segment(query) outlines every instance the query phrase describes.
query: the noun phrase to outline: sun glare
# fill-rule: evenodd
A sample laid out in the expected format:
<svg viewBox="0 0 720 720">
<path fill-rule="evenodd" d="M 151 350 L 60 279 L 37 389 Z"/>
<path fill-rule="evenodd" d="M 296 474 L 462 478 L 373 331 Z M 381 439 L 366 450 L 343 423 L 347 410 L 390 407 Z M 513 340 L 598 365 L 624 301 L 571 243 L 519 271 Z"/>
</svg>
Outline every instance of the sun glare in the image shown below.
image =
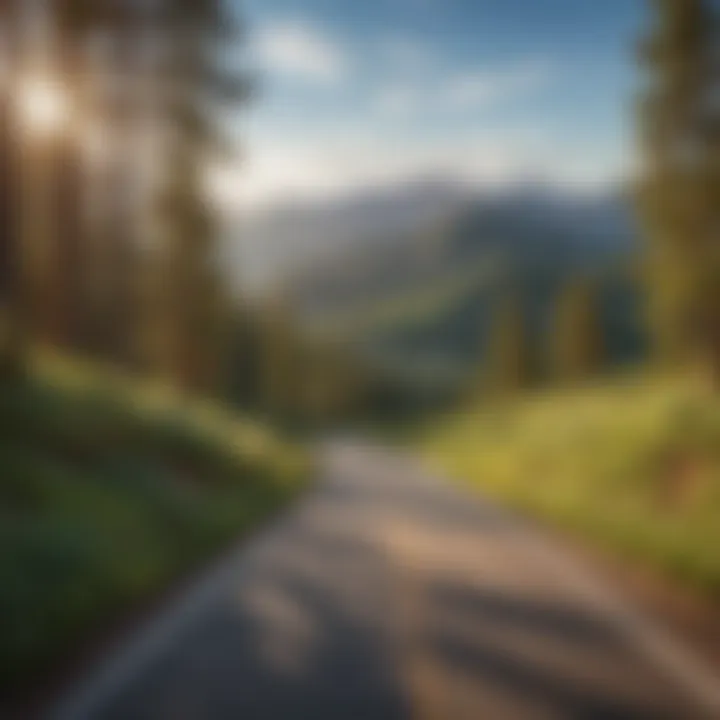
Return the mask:
<svg viewBox="0 0 720 720">
<path fill-rule="evenodd" d="M 33 132 L 41 134 L 48 134 L 59 130 L 67 120 L 69 114 L 66 99 L 62 90 L 57 84 L 49 80 L 34 79 L 26 81 L 20 89 L 18 100 L 20 117 L 24 127 Z"/>
</svg>

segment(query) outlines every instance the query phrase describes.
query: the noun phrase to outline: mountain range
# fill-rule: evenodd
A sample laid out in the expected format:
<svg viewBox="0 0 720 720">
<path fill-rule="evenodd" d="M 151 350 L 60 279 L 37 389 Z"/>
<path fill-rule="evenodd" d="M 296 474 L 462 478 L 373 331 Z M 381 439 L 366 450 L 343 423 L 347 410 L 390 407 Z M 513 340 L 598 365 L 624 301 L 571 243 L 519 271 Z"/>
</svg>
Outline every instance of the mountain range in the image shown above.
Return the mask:
<svg viewBox="0 0 720 720">
<path fill-rule="evenodd" d="M 245 266 L 258 288 L 282 285 L 297 313 L 317 327 L 351 336 L 367 351 L 407 370 L 412 367 L 463 374 L 479 361 L 497 298 L 511 286 L 522 297 L 530 332 L 540 337 L 551 322 L 555 297 L 570 280 L 579 276 L 593 278 L 597 284 L 599 309 L 611 360 L 620 363 L 641 353 L 638 292 L 634 269 L 639 240 L 631 209 L 621 189 L 613 188 L 592 192 L 531 182 L 500 188 L 477 188 L 432 177 L 404 185 L 368 191 L 325 203 L 287 205 L 252 218 L 243 229 Z"/>
</svg>

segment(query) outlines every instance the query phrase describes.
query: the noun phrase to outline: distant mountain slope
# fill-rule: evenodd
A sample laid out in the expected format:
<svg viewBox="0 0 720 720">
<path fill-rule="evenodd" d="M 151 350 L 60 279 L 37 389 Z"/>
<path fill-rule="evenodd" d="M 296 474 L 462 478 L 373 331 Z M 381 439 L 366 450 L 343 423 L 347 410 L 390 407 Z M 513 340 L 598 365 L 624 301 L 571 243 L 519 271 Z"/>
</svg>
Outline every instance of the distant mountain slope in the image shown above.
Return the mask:
<svg viewBox="0 0 720 720">
<path fill-rule="evenodd" d="M 439 217 L 455 210 L 468 201 L 471 192 L 465 186 L 435 178 L 422 178 L 405 185 L 371 189 L 336 199 L 326 201 L 288 203 L 239 218 L 229 240 L 231 259 L 240 270 L 244 279 L 256 287 L 277 281 L 285 276 L 308 272 L 317 265 L 323 265 L 328 255 L 341 255 L 361 247 L 364 253 L 376 247 L 384 249 L 394 244 L 396 238 L 411 236 L 434 222 Z"/>
<path fill-rule="evenodd" d="M 352 242 L 333 247 L 327 243 L 325 252 L 308 265 L 295 271 L 290 282 L 296 295 L 317 312 L 344 309 L 356 303 L 362 306 L 368 301 L 412 292 L 421 286 L 463 271 L 469 264 L 476 266 L 484 262 L 495 267 L 504 266 L 507 274 L 539 266 L 562 275 L 573 269 L 580 270 L 606 263 L 633 250 L 635 233 L 627 209 L 619 196 L 611 194 L 594 197 L 580 197 L 533 185 L 487 195 L 456 197 L 454 203 L 436 204 L 430 218 L 403 232 L 389 231 L 385 235 L 368 238 L 358 237 Z"/>
<path fill-rule="evenodd" d="M 427 180 L 390 191 L 364 194 L 326 205 L 289 208 L 246 229 L 247 236 L 265 256 L 266 276 L 283 277 L 295 309 L 315 324 L 332 333 L 342 332 L 361 342 L 367 351 L 397 367 L 417 369 L 423 378 L 427 368 L 455 368 L 460 375 L 478 364 L 497 295 L 510 283 L 520 292 L 525 305 L 529 328 L 539 337 L 550 321 L 557 294 L 572 276 L 589 275 L 600 277 L 600 303 L 611 359 L 617 362 L 637 356 L 643 343 L 638 328 L 638 296 L 632 270 L 637 238 L 630 211 L 620 192 L 585 194 L 533 184 L 480 193 L 459 185 Z"/>
</svg>

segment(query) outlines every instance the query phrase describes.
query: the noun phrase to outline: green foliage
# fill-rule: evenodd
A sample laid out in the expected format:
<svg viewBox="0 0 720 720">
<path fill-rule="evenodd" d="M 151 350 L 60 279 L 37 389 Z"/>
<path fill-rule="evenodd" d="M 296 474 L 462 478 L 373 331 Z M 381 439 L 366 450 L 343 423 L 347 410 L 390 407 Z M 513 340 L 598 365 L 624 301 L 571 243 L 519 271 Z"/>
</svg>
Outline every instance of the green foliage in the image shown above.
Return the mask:
<svg viewBox="0 0 720 720">
<path fill-rule="evenodd" d="M 232 13 L 226 0 L 169 0 L 164 6 L 162 17 L 163 34 L 169 42 L 168 76 L 163 79 L 167 87 L 166 120 L 171 141 L 166 159 L 165 176 L 159 204 L 164 244 L 164 262 L 159 270 L 166 278 L 159 322 L 167 334 L 161 367 L 183 387 L 211 390 L 227 349 L 228 305 L 220 263 L 216 214 L 205 186 L 208 169 L 218 156 L 228 154 L 229 144 L 219 119 L 223 111 L 246 98 L 246 78 L 229 66 L 225 52 L 228 41 L 234 39 Z"/>
<path fill-rule="evenodd" d="M 455 477 L 471 483 L 503 501 L 574 531 L 710 594 L 720 598 L 720 424 L 720 406 L 698 388 L 672 379 L 629 378 L 579 390 L 539 395 L 505 407 L 478 409 L 447 421 L 441 428 L 431 428 L 424 439 L 426 452 Z"/>
<path fill-rule="evenodd" d="M 595 298 L 594 288 L 589 281 L 577 280 L 566 288 L 558 301 L 553 338 L 553 356 L 555 376 L 560 381 L 580 381 L 593 377 L 602 368 L 603 360 L 602 335 Z"/>
<path fill-rule="evenodd" d="M 530 379 L 530 363 L 531 353 L 527 331 L 525 315 L 521 301 L 513 296 L 509 296 L 499 305 L 486 352 L 485 389 L 492 396 L 505 396 L 514 394 L 526 388 Z"/>
<path fill-rule="evenodd" d="M 298 490 L 306 467 L 303 455 L 259 427 L 242 421 L 210 403 L 186 401 L 167 389 L 150 385 L 143 386 L 100 371 L 53 359 L 43 360 L 32 382 L 3 386 L 0 398 L 0 603 L 4 629 L 0 641 L 0 684 L 8 688 L 24 681 L 103 624 L 164 587 L 176 576 L 193 568 L 226 543 L 249 530 Z"/>
<path fill-rule="evenodd" d="M 221 153 L 225 158 L 232 151 L 221 125 L 228 111 L 248 96 L 247 78 L 234 67 L 228 42 L 239 40 L 235 6 L 228 0 L 164 0 L 158 4 L 105 0 L 46 0 L 21 22 L 36 22 L 43 32 L 17 32 L 24 0 L 8 0 L 0 11 L 10 41 L 2 51 L 9 80 L 0 91 L 0 194 L 3 323 L 0 349 L 9 368 L 20 364 L 38 341 L 162 375 L 191 390 L 215 391 L 224 365 L 228 290 L 220 265 L 216 216 L 207 187 L 208 171 Z M 32 133 L 20 133 L 11 116 L 13 87 L 49 70 L 73 116 L 83 117 L 83 123 L 62 123 L 53 130 L 53 141 L 37 155 Z M 163 138 L 150 151 L 157 175 L 148 183 L 147 160 L 138 144 L 160 131 Z M 125 77 L 121 98 L 107 85 L 113 77 Z M 113 152 L 94 153 L 97 137 Z M 45 59 L 34 68 L 24 66 L 37 54 Z M 86 173 L 90 153 L 93 172 Z"/>
<path fill-rule="evenodd" d="M 651 322 L 660 359 L 675 363 L 684 362 L 698 353 L 720 379 L 720 298 L 716 290 L 720 276 L 720 244 L 717 231 L 720 209 L 720 156 L 718 152 L 720 109 L 715 97 L 718 79 L 717 48 L 720 38 L 720 9 L 710 0 L 664 0 L 655 4 L 657 22 L 653 33 L 642 48 L 642 58 L 650 73 L 649 92 L 640 105 L 646 163 L 646 172 L 639 195 L 639 203 L 651 243 L 648 259 Z"/>
</svg>

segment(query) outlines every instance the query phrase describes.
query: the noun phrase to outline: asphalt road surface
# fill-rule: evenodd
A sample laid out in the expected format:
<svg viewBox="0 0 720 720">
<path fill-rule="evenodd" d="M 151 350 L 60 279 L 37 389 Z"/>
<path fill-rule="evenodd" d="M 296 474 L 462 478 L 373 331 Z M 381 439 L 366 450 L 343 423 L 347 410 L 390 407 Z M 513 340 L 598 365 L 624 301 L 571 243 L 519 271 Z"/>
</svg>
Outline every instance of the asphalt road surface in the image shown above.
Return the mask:
<svg viewBox="0 0 720 720">
<path fill-rule="evenodd" d="M 81 685 L 49 716 L 55 720 L 399 720 L 403 719 L 482 720 L 573 718 L 603 720 L 720 718 L 720 683 L 656 627 L 634 614 L 590 573 L 576 565 L 538 533 L 489 504 L 430 476 L 412 461 L 361 444 L 335 443 L 325 450 L 322 482 L 294 511 L 238 551 L 163 614 L 152 621 Z"/>
</svg>

